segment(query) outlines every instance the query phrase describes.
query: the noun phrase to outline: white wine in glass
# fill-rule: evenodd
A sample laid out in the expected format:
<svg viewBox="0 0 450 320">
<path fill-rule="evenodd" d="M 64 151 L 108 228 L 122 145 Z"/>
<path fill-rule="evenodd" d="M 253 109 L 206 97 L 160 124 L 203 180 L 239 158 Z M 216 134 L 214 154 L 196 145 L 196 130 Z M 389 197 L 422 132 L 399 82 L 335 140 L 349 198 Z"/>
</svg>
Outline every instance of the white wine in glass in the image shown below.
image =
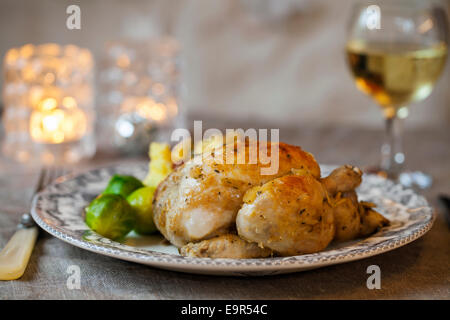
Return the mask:
<svg viewBox="0 0 450 320">
<path fill-rule="evenodd" d="M 381 2 L 377 4 L 359 4 L 355 6 L 350 26 L 349 37 L 346 47 L 347 59 L 358 89 L 372 97 L 381 108 L 386 122 L 386 140 L 382 147 L 381 163 L 376 171 L 392 178 L 402 177 L 403 181 L 414 182 L 421 187 L 428 187 L 430 179 L 423 179 L 424 174 L 420 174 L 421 179 L 410 175 L 414 173 L 402 173 L 402 166 L 405 160 L 401 145 L 401 125 L 400 121 L 408 115 L 408 108 L 411 103 L 423 100 L 430 95 L 435 84 L 444 69 L 447 56 L 448 31 L 447 22 L 443 10 L 431 4 L 413 2 L 397 1 Z"/>
<path fill-rule="evenodd" d="M 373 97 L 383 110 L 385 117 L 393 117 L 398 109 L 411 103 L 425 99 L 432 91 L 434 85 L 444 68 L 447 55 L 447 47 L 445 43 L 441 43 L 428 47 L 422 47 L 418 45 L 400 43 L 394 46 L 387 46 L 382 43 L 368 45 L 356 42 L 349 42 L 347 48 L 348 60 L 358 88 L 365 93 Z"/>
</svg>

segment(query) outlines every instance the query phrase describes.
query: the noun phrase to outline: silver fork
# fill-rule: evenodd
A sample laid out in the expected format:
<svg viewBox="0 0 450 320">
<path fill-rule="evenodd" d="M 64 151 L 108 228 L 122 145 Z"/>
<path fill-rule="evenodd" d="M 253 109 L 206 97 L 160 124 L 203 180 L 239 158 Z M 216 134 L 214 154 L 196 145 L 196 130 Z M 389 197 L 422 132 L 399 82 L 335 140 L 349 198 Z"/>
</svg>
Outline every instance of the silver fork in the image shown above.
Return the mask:
<svg viewBox="0 0 450 320">
<path fill-rule="evenodd" d="M 31 216 L 29 212 L 22 215 L 22 216 L 17 228 L 17 230 L 0 253 L 0 280 L 14 280 L 20 278 L 23 274 L 28 264 L 29 259 L 35 244 L 38 233 L 38 228 Z M 40 171 L 37 185 L 34 191 L 33 198 L 36 193 L 41 191 L 48 185 L 57 178 L 63 175 L 65 171 L 63 167 L 51 167 L 47 168 L 43 167 Z"/>
</svg>

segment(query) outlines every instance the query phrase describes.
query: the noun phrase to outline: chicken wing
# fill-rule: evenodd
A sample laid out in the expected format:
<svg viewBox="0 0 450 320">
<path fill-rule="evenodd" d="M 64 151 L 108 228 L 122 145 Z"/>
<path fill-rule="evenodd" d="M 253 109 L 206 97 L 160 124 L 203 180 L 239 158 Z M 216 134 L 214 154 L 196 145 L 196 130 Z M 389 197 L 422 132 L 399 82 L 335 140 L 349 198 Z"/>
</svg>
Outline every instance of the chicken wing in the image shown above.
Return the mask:
<svg viewBox="0 0 450 320">
<path fill-rule="evenodd" d="M 387 225 L 389 221 L 376 211 L 371 208 L 375 205 L 364 202 L 358 202 L 358 198 L 355 190 L 360 184 L 362 180 L 362 173 L 359 168 L 347 165 L 336 169 L 327 177 L 321 180 L 333 201 L 333 207 L 335 222 L 335 241 L 345 241 L 368 235 L 374 232 L 383 226 Z"/>
<path fill-rule="evenodd" d="M 373 209 L 374 205 L 371 203 L 364 202 L 360 202 L 360 211 L 359 209 L 361 226 L 360 227 L 360 236 L 366 236 L 371 234 L 383 227 L 389 225 L 389 220 L 379 213 Z"/>
<path fill-rule="evenodd" d="M 335 240 L 340 241 L 344 241 L 357 238 L 360 234 L 361 225 L 360 220 L 359 209 L 359 205 L 357 197 L 356 192 L 352 190 L 339 195 L 338 197 L 334 199 L 335 204 L 333 209 L 335 220 L 335 225 L 336 229 L 335 236 Z"/>
</svg>

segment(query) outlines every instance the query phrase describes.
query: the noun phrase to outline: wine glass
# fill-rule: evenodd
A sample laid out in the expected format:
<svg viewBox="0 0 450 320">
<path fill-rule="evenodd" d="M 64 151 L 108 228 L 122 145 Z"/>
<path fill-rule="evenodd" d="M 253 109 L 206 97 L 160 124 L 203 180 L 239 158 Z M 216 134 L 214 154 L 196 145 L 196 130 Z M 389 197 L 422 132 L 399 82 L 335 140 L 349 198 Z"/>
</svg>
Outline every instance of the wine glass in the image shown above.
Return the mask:
<svg viewBox="0 0 450 320">
<path fill-rule="evenodd" d="M 428 188 L 431 184 L 431 177 L 418 171 L 414 172 L 402 172 L 405 159 L 401 144 L 402 120 L 408 116 L 410 104 L 424 99 L 429 96 L 444 67 L 447 55 L 448 37 L 448 26 L 445 11 L 434 3 L 423 1 L 382 1 L 360 2 L 354 5 L 348 31 L 346 50 L 348 63 L 355 79 L 357 88 L 374 99 L 381 109 L 386 123 L 386 137 L 381 149 L 381 163 L 374 171 L 384 176 L 395 179 L 406 185 L 416 185 L 421 188 Z"/>
</svg>

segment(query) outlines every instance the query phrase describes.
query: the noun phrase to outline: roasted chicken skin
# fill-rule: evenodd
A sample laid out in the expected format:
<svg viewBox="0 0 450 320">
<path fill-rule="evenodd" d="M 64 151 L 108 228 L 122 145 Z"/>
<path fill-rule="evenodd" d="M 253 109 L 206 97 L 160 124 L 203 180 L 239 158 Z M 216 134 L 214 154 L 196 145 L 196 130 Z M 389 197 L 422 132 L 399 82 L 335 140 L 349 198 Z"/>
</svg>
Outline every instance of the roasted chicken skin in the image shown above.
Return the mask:
<svg viewBox="0 0 450 320">
<path fill-rule="evenodd" d="M 242 197 L 247 190 L 256 185 L 260 185 L 275 178 L 283 176 L 290 173 L 292 168 L 304 169 L 309 171 L 315 177 L 320 178 L 320 168 L 312 155 L 298 147 L 281 143 L 277 144 L 279 154 L 278 169 L 274 174 L 265 175 L 261 174 L 261 169 L 268 168 L 271 164 L 263 163 L 258 156 L 256 163 L 250 164 L 250 150 L 267 148 L 267 155 L 271 156 L 272 144 L 268 142 L 246 141 L 242 149 L 235 145 L 233 150 L 225 147 L 214 149 L 211 153 L 198 155 L 177 168 L 163 181 L 159 184 L 154 197 L 154 222 L 160 232 L 175 246 L 180 247 L 190 242 L 200 241 L 222 234 L 226 234 L 235 229 L 235 218 L 242 205 Z M 231 160 L 221 163 L 218 159 L 226 160 L 227 156 Z"/>
<path fill-rule="evenodd" d="M 383 227 L 389 225 L 389 220 L 379 213 L 373 209 L 374 205 L 371 203 L 360 202 L 360 211 L 359 209 L 360 217 L 360 221 L 361 223 L 360 228 L 360 232 L 359 236 L 367 236 L 373 233 Z"/>
<path fill-rule="evenodd" d="M 335 240 L 340 241 L 344 241 L 354 239 L 358 237 L 360 233 L 361 226 L 359 210 L 359 205 L 357 197 L 356 192 L 352 190 L 344 193 L 338 196 L 339 200 L 335 198 L 335 204 L 333 210 L 335 218 L 335 225 L 336 229 L 335 236 Z"/>
<path fill-rule="evenodd" d="M 238 234 L 246 240 L 258 243 L 261 247 L 270 248 L 277 254 L 285 256 L 316 252 L 324 249 L 333 239 L 335 230 L 333 210 L 328 201 L 325 187 L 315 178 L 308 173 L 300 176 L 290 175 L 275 179 L 260 187 L 256 187 L 247 192 L 244 198 L 244 203 L 237 216 L 236 223 Z"/>
<path fill-rule="evenodd" d="M 272 250 L 260 247 L 255 243 L 246 241 L 237 235 L 233 234 L 225 234 L 227 235 L 222 235 L 195 243 L 190 243 L 180 248 L 181 255 L 191 257 L 225 258 L 232 258 L 236 259 L 249 258 L 261 258 L 270 256 L 272 254 Z"/>
</svg>

